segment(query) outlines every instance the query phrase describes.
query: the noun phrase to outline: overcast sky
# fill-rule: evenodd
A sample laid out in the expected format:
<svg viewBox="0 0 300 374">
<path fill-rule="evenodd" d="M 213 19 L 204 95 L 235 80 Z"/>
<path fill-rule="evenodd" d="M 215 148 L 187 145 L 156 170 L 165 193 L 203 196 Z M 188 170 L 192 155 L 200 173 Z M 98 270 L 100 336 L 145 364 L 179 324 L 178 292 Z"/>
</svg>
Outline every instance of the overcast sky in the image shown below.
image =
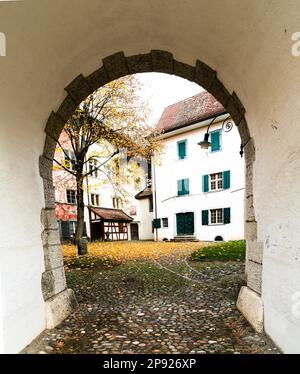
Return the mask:
<svg viewBox="0 0 300 374">
<path fill-rule="evenodd" d="M 135 75 L 144 85 L 142 94 L 147 100 L 152 112 L 150 121 L 154 126 L 160 117 L 165 107 L 201 92 L 203 88 L 187 80 L 171 75 L 160 73 L 143 73 Z"/>
</svg>

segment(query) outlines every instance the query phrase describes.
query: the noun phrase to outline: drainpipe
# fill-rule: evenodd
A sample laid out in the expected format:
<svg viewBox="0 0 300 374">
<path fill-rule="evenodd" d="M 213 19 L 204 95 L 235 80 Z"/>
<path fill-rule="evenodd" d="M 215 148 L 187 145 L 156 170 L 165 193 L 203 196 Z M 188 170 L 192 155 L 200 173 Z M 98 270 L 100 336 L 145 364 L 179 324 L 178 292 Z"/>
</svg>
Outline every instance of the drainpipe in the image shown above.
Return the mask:
<svg viewBox="0 0 300 374">
<path fill-rule="evenodd" d="M 152 162 L 153 168 L 153 178 L 152 186 L 153 190 L 154 206 L 154 218 L 156 219 L 158 218 L 157 209 L 157 200 L 156 187 L 156 183 L 155 162 Z M 158 241 L 158 230 L 159 229 L 155 228 L 155 241 Z"/>
</svg>

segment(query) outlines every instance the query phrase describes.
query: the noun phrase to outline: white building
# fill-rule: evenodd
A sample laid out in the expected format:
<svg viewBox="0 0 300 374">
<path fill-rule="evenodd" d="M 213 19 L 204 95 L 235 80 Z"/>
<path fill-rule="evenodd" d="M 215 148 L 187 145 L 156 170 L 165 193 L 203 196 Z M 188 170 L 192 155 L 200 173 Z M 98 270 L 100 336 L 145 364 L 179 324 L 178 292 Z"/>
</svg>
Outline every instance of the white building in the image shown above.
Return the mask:
<svg viewBox="0 0 300 374">
<path fill-rule="evenodd" d="M 194 238 L 205 241 L 230 240 L 244 239 L 244 160 L 239 156 L 240 140 L 238 132 L 234 123 L 231 131 L 226 132 L 222 131 L 222 124 L 229 121 L 228 114 L 222 106 L 214 97 L 206 91 L 166 108 L 163 113 L 158 125 L 162 132 L 161 136 L 164 147 L 163 155 L 159 156 L 153 164 L 154 171 L 153 176 L 154 202 L 155 210 L 154 214 L 157 230 L 157 236 L 159 240 L 169 239 Z M 209 129 L 209 139 L 212 145 L 207 150 L 203 150 L 198 144 L 203 139 L 209 124 L 216 117 Z"/>
</svg>

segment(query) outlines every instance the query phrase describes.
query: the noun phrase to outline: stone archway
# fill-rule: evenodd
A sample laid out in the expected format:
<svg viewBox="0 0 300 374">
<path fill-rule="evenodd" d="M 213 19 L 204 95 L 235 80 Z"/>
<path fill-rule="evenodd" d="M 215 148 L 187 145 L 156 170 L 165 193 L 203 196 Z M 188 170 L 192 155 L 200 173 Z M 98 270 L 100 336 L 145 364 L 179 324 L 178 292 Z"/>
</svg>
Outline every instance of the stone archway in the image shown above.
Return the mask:
<svg viewBox="0 0 300 374">
<path fill-rule="evenodd" d="M 198 84 L 211 93 L 228 111 L 238 128 L 245 154 L 246 174 L 245 228 L 247 244 L 246 269 L 247 287 L 243 287 L 240 293 L 238 301 L 238 307 L 253 326 L 259 331 L 263 331 L 263 307 L 261 299 L 262 267 L 262 261 L 263 245 L 257 241 L 257 226 L 253 202 L 253 164 L 255 160 L 255 149 L 245 117 L 245 109 L 235 92 L 229 93 L 217 76 L 217 72 L 198 59 L 194 67 L 175 60 L 172 54 L 166 51 L 153 50 L 149 53 L 126 57 L 123 52 L 119 52 L 103 59 L 103 65 L 86 77 L 80 74 L 65 88 L 67 95 L 56 112 L 51 113 L 45 128 L 46 138 L 43 153 L 39 160 L 40 175 L 43 181 L 45 200 L 45 206 L 42 210 L 41 217 L 43 228 L 42 236 L 45 262 L 45 271 L 42 276 L 42 290 L 46 308 L 46 328 L 52 328 L 61 322 L 73 310 L 76 301 L 72 290 L 67 289 L 60 246 L 60 238 L 55 216 L 54 202 L 54 191 L 52 183 L 52 165 L 56 144 L 60 134 L 69 117 L 80 103 L 92 92 L 111 81 L 130 74 L 149 72 L 159 72 L 178 76 Z"/>
</svg>

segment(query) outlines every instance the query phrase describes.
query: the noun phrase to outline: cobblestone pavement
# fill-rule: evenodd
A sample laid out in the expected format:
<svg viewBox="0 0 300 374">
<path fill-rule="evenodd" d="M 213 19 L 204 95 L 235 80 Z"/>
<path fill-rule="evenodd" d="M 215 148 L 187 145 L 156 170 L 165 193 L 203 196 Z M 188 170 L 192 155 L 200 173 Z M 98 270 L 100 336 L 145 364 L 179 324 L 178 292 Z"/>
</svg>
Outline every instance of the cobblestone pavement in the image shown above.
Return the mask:
<svg viewBox="0 0 300 374">
<path fill-rule="evenodd" d="M 164 257 L 158 260 L 154 259 L 121 263 L 98 261 L 69 263 L 67 267 L 68 286 L 74 289 L 79 303 L 78 309 L 65 321 L 55 329 L 46 331 L 22 352 L 25 353 L 148 353 L 279 353 L 266 336 L 257 334 L 238 311 L 235 306 L 238 291 L 243 282 L 244 264 L 237 262 L 218 263 L 214 262 L 188 262 L 184 258 Z"/>
</svg>

